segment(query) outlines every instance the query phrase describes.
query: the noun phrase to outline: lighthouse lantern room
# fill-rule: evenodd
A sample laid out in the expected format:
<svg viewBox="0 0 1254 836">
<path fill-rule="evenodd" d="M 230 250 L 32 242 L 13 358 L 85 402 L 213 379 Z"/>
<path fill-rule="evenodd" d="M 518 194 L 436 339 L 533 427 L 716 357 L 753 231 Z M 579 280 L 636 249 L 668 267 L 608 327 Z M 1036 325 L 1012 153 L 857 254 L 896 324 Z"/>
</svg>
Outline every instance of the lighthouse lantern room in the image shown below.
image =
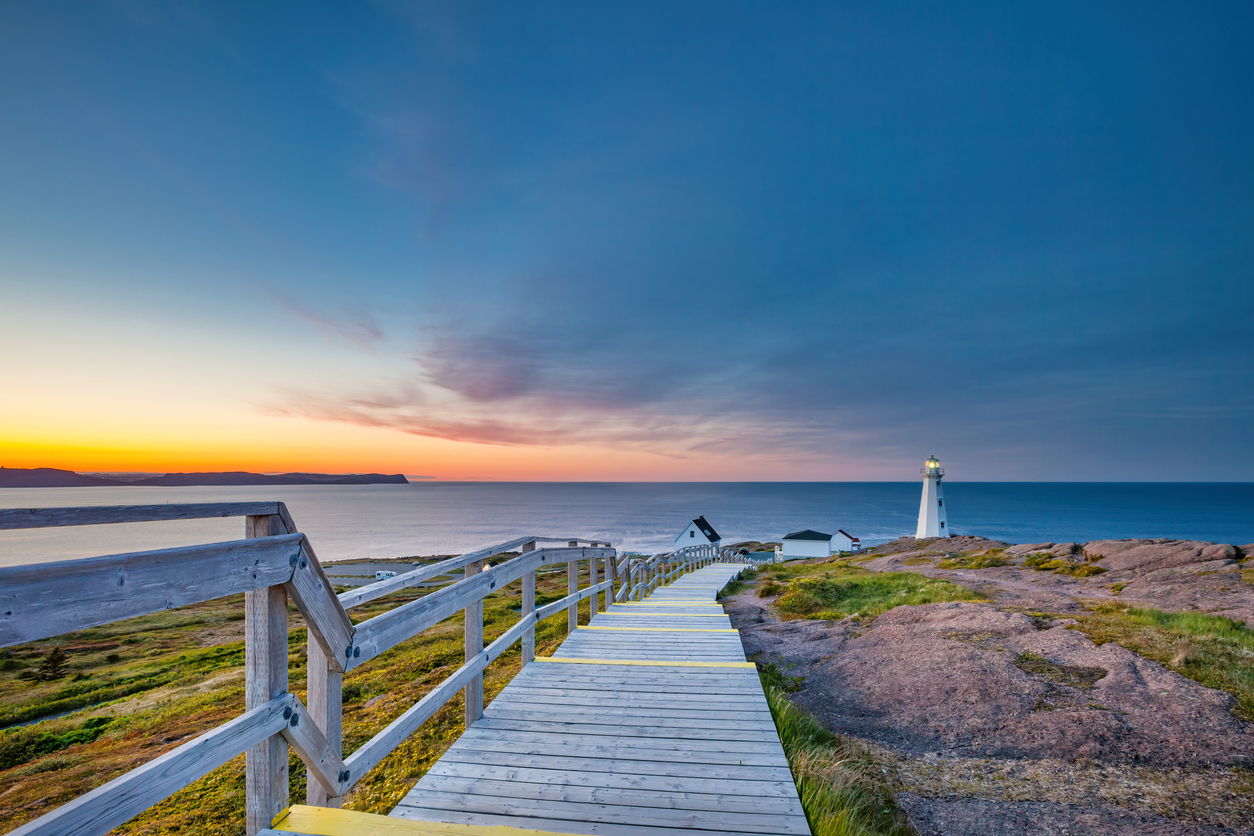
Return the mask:
<svg viewBox="0 0 1254 836">
<path fill-rule="evenodd" d="M 930 538 L 950 536 L 946 521 L 946 512 L 943 499 L 942 482 L 944 471 L 937 459 L 933 456 L 928 459 L 921 471 L 923 482 L 922 496 L 915 538 Z"/>
</svg>

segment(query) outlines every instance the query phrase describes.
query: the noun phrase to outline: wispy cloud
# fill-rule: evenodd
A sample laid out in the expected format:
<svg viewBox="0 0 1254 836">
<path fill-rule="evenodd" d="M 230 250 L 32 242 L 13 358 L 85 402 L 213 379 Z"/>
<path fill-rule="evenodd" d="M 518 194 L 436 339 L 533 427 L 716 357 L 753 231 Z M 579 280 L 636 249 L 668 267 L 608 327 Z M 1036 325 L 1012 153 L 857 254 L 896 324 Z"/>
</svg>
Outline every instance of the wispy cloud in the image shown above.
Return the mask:
<svg viewBox="0 0 1254 836">
<path fill-rule="evenodd" d="M 385 339 L 385 335 L 368 312 L 360 311 L 350 312 L 338 318 L 321 314 L 288 296 L 271 289 L 271 295 L 279 306 L 302 319 L 316 326 L 325 338 L 331 341 L 343 340 L 365 349 L 371 349 Z"/>
</svg>

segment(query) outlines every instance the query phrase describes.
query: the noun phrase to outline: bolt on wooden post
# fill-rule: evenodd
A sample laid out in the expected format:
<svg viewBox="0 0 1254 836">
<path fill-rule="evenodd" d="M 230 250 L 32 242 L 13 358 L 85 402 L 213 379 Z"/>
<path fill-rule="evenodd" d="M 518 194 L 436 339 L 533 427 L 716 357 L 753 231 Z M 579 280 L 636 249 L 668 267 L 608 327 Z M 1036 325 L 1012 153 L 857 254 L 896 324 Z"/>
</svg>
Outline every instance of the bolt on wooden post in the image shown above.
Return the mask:
<svg viewBox="0 0 1254 836">
<path fill-rule="evenodd" d="M 246 659 L 245 707 L 252 710 L 288 691 L 287 592 L 283 585 L 245 592 L 245 641 Z M 288 754 L 286 741 L 278 733 L 246 751 L 246 833 L 251 836 L 269 827 L 275 816 L 288 806 Z M 245 539 L 272 536 L 284 533 L 279 515 L 246 516 Z"/>
</svg>

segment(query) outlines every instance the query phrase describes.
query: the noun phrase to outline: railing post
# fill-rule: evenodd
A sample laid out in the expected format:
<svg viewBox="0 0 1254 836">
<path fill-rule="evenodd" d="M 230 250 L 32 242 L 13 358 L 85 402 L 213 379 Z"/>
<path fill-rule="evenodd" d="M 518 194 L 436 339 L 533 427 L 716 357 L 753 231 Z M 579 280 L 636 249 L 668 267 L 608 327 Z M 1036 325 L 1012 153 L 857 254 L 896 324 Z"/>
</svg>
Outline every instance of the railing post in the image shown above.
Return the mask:
<svg viewBox="0 0 1254 836">
<path fill-rule="evenodd" d="M 464 659 L 468 662 L 483 651 L 483 603 L 481 599 L 467 605 L 464 611 Z M 483 677 L 481 673 L 469 681 L 464 690 L 464 714 L 465 728 L 469 728 L 482 717 L 483 707 Z M 470 578 L 482 571 L 482 561 L 476 560 L 465 567 L 465 577 Z"/>
<path fill-rule="evenodd" d="M 597 557 L 593 556 L 589 561 L 589 585 L 590 589 L 596 586 L 598 580 L 597 561 Z M 589 598 L 590 622 L 594 618 L 598 611 L 599 601 L 599 594 L 594 592 Z"/>
<path fill-rule="evenodd" d="M 535 610 L 535 589 L 536 574 L 534 570 L 523 575 L 521 583 L 521 600 L 520 617 L 525 618 Z M 521 665 L 525 666 L 535 659 L 535 629 L 534 624 L 524 632 L 521 641 Z M 524 553 L 535 549 L 534 541 L 523 545 L 522 549 Z"/>
<path fill-rule="evenodd" d="M 288 691 L 287 592 L 283 585 L 245 592 L 245 646 L 246 654 L 245 707 L 252 710 Z M 288 754 L 286 741 L 280 734 L 276 734 L 246 751 L 246 835 L 251 836 L 270 826 L 275 816 L 288 806 Z M 245 538 L 254 538 L 278 535 L 284 531 L 279 515 L 246 516 Z"/>
<path fill-rule="evenodd" d="M 577 560 L 572 560 L 567 563 L 568 571 L 568 594 L 575 594 L 578 590 L 578 580 L 579 566 Z M 578 627 L 578 602 L 572 602 L 568 607 L 568 633 L 572 633 Z"/>
<path fill-rule="evenodd" d="M 321 646 L 311 633 L 307 636 L 307 690 L 309 719 L 321 729 L 336 754 L 342 756 L 342 673 L 330 667 Z M 306 793 L 306 803 L 311 806 L 340 808 L 342 804 L 341 796 L 330 796 L 311 772 L 307 774 Z"/>
</svg>

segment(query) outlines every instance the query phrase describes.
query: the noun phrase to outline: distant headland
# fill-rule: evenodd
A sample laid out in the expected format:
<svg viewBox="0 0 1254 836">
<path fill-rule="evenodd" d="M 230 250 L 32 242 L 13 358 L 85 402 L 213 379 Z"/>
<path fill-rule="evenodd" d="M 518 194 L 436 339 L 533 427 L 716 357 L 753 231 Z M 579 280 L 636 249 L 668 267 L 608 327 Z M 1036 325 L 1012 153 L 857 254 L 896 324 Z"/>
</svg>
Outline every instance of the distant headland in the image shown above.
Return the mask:
<svg viewBox="0 0 1254 836">
<path fill-rule="evenodd" d="M 174 487 L 197 486 L 234 486 L 257 485 L 267 486 L 306 485 L 341 485 L 408 484 L 408 480 L 403 474 L 338 474 L 292 473 L 270 475 L 239 471 L 224 472 L 169 473 L 138 478 L 119 479 L 52 468 L 0 468 L 0 488 L 80 487 L 89 486 L 153 486 Z"/>
</svg>

